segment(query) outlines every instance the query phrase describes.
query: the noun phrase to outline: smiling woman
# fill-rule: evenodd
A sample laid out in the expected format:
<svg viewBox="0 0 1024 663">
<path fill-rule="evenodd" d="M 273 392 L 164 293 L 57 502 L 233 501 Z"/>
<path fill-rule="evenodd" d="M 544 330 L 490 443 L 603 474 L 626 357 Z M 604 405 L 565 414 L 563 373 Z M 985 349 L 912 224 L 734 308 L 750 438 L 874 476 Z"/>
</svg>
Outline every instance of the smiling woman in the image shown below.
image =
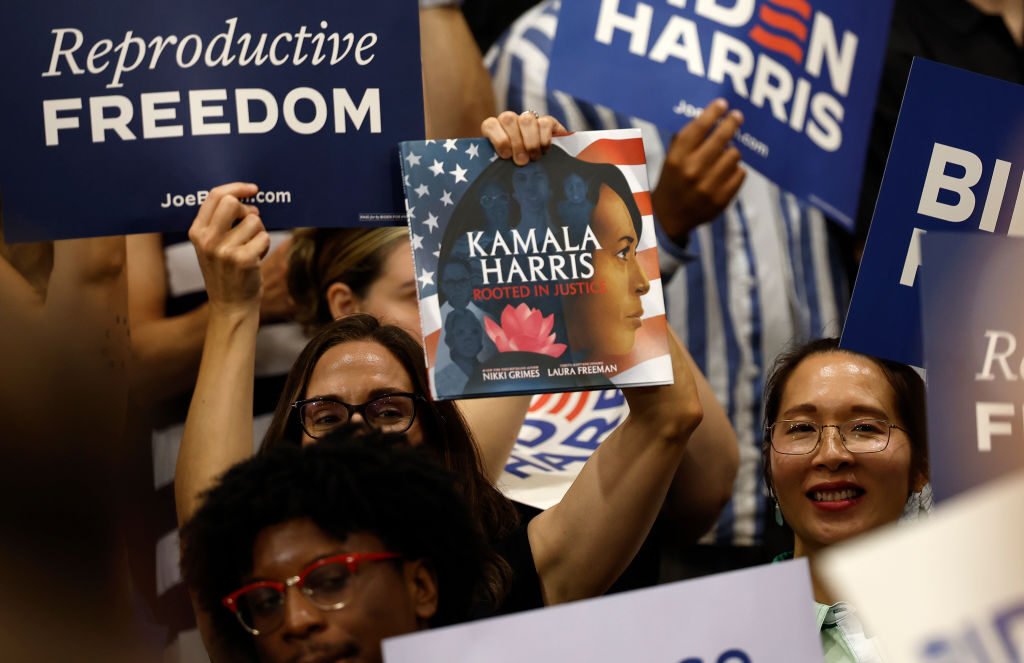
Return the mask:
<svg viewBox="0 0 1024 663">
<path fill-rule="evenodd" d="M 809 558 L 826 661 L 865 663 L 878 660 L 872 645 L 848 605 L 836 601 L 816 579 L 813 565 L 816 554 L 828 546 L 898 520 L 910 498 L 923 489 L 929 478 L 923 383 L 912 367 L 839 349 L 837 339 L 821 339 L 779 357 L 766 385 L 763 457 L 766 482 L 777 503 L 777 518 L 790 526 L 794 534 L 793 556 Z"/>
</svg>

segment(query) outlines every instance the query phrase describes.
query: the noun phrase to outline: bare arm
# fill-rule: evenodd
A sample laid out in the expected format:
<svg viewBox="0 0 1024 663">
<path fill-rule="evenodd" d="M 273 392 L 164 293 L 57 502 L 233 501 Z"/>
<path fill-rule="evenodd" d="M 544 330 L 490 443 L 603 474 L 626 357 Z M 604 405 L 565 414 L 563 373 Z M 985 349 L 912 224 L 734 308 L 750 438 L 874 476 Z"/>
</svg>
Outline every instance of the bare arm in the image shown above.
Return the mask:
<svg viewBox="0 0 1024 663">
<path fill-rule="evenodd" d="M 186 392 L 195 384 L 209 316 L 209 305 L 205 303 L 185 313 L 174 316 L 166 316 L 167 276 L 160 234 L 131 235 L 127 239 L 128 261 L 129 304 L 136 368 L 132 382 L 133 394 L 144 402 L 154 402 Z M 286 257 L 290 239 L 276 247 L 260 265 L 264 288 L 260 303 L 260 321 L 265 322 L 290 317 L 294 304 L 287 293 L 286 280 Z"/>
<path fill-rule="evenodd" d="M 130 235 L 127 239 L 128 261 L 129 303 L 133 343 L 137 369 L 133 376 L 133 391 L 145 402 L 155 402 L 184 392 L 195 383 L 207 324 L 208 305 L 204 304 L 184 314 L 166 317 L 167 281 L 162 242 L 159 234 Z"/>
<path fill-rule="evenodd" d="M 669 340 L 675 384 L 666 386 L 624 389 L 631 413 L 600 446 L 586 463 L 560 503 L 535 517 L 528 525 L 528 534 L 545 601 L 548 605 L 600 595 L 609 588 L 633 559 L 658 515 L 693 432 L 701 420 L 703 412 L 694 376 L 692 360 L 674 333 Z"/>
<path fill-rule="evenodd" d="M 179 524 L 183 524 L 199 506 L 199 496 L 228 468 L 251 455 L 253 435 L 252 416 L 256 334 L 258 330 L 260 299 L 262 289 L 259 262 L 269 246 L 269 238 L 254 208 L 242 204 L 239 199 L 256 194 L 256 185 L 236 183 L 215 188 L 200 209 L 188 234 L 196 247 L 209 296 L 210 312 L 198 377 L 185 427 L 176 470 L 175 493 Z M 235 219 L 243 220 L 232 228 Z"/>
<path fill-rule="evenodd" d="M 687 353 L 703 411 L 703 419 L 691 436 L 684 455 L 673 480 L 662 510 L 662 518 L 670 520 L 673 537 L 680 545 L 694 543 L 712 526 L 731 495 L 739 464 L 739 453 L 737 437 L 724 409 L 718 401 L 706 378 Z"/>
<path fill-rule="evenodd" d="M 493 93 L 489 75 L 483 65 L 482 57 L 459 7 L 454 5 L 420 10 L 421 49 L 427 138 L 455 138 L 477 136 L 481 121 L 495 113 Z"/>
</svg>

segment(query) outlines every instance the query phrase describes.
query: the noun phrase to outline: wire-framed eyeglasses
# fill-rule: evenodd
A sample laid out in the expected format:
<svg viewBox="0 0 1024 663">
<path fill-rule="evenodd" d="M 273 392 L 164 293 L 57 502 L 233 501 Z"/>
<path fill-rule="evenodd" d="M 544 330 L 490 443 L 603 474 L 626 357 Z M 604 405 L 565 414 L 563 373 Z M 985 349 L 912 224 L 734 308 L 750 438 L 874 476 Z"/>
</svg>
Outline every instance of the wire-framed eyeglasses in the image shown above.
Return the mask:
<svg viewBox="0 0 1024 663">
<path fill-rule="evenodd" d="M 319 439 L 350 420 L 352 416 L 359 413 L 368 427 L 387 433 L 403 433 L 411 427 L 415 419 L 417 401 L 422 400 L 420 395 L 409 393 L 392 393 L 375 398 L 361 404 L 353 405 L 328 397 L 315 397 L 294 402 L 290 405 L 295 411 L 303 431 L 312 438 Z"/>
<path fill-rule="evenodd" d="M 246 631 L 253 635 L 263 635 L 274 631 L 284 623 L 285 607 L 285 594 L 288 587 L 297 586 L 310 602 L 320 610 L 329 611 L 341 609 L 350 601 L 351 590 L 348 580 L 355 574 L 362 563 L 400 558 L 400 554 L 391 552 L 371 552 L 342 554 L 317 560 L 305 568 L 297 575 L 280 582 L 268 580 L 261 580 L 246 585 L 222 599 L 222 604 L 232 612 Z"/>
<path fill-rule="evenodd" d="M 766 434 L 772 447 L 777 453 L 789 455 L 804 455 L 815 451 L 820 443 L 823 429 L 828 428 L 837 428 L 841 441 L 846 450 L 852 453 L 873 453 L 883 451 L 889 443 L 892 429 L 907 430 L 899 426 L 880 419 L 856 419 L 839 424 L 820 424 L 814 421 L 800 420 L 779 420 L 766 428 Z"/>
</svg>

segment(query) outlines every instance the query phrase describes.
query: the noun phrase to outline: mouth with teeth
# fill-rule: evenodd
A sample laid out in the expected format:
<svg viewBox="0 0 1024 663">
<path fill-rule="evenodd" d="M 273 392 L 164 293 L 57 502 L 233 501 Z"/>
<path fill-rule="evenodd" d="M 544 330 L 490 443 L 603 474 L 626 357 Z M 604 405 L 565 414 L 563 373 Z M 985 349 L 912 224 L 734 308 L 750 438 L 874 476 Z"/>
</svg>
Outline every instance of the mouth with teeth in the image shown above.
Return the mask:
<svg viewBox="0 0 1024 663">
<path fill-rule="evenodd" d="M 847 509 L 858 503 L 866 491 L 856 485 L 845 485 L 843 486 L 819 486 L 807 492 L 806 495 L 817 508 L 828 511 L 838 511 Z"/>
</svg>

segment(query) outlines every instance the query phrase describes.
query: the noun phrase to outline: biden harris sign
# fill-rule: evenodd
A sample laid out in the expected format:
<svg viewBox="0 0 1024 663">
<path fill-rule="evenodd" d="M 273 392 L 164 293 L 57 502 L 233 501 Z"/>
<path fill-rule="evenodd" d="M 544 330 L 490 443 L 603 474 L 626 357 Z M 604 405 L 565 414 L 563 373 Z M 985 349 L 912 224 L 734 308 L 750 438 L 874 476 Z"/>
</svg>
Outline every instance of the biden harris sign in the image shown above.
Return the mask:
<svg viewBox="0 0 1024 663">
<path fill-rule="evenodd" d="M 414 0 L 354 4 L 312 0 L 300 3 L 181 0 L 171 3 L 106 0 L 91 3 L 60 1 L 7 6 L 1 52 L 5 64 L 5 102 L 0 108 L 4 153 L 0 173 L 5 235 L 14 241 L 185 229 L 211 186 L 236 180 L 256 182 L 262 189 L 255 199 L 267 224 L 276 227 L 374 224 L 404 222 L 396 143 L 423 135 L 418 13 Z"/>
<path fill-rule="evenodd" d="M 563 0 L 549 75 L 549 86 L 676 131 L 719 95 L 744 113 L 745 120 L 734 140 L 745 162 L 786 189 L 801 196 L 851 229 L 856 212 L 860 181 L 885 47 L 892 2 L 883 0 L 865 4 L 825 0 Z"/>
<path fill-rule="evenodd" d="M 916 58 L 913 63 L 844 330 L 841 347 L 923 367 L 919 294 L 922 236 L 933 230 L 980 233 L 996 236 L 1024 236 L 1024 87 Z"/>
<path fill-rule="evenodd" d="M 936 499 L 942 500 L 1008 473 L 1024 471 L 1024 300 L 1021 296 L 1021 286 L 1024 282 L 1024 239 L 997 238 L 985 233 L 969 234 L 939 232 L 927 234 L 922 240 L 921 297 L 925 367 L 928 372 L 928 421 L 931 479 Z"/>
</svg>

